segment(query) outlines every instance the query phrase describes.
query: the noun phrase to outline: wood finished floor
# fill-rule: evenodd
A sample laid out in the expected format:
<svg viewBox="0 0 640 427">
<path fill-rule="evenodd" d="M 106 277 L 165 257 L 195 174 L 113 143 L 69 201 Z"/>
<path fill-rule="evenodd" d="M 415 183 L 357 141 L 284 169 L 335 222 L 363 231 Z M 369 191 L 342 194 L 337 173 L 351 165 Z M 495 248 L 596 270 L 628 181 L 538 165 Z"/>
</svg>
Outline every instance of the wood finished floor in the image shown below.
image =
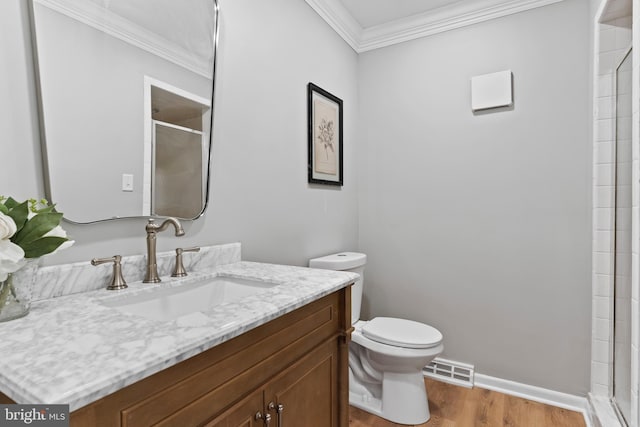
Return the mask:
<svg viewBox="0 0 640 427">
<path fill-rule="evenodd" d="M 440 382 L 425 378 L 431 414 L 431 419 L 426 423 L 415 426 L 418 427 L 586 427 L 582 413 L 571 411 L 500 393 L 479 388 L 469 389 Z M 380 418 L 350 406 L 350 427 L 393 427 L 401 425 Z"/>
</svg>

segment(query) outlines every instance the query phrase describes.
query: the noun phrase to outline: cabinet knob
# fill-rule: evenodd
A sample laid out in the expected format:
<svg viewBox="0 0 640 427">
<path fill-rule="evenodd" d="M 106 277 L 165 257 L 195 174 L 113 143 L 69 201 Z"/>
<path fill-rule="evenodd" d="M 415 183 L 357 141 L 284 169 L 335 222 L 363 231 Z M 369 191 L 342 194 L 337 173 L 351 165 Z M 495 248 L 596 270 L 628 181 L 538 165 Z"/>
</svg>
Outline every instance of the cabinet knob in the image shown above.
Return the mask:
<svg viewBox="0 0 640 427">
<path fill-rule="evenodd" d="M 284 405 L 282 404 L 275 405 L 275 403 L 271 401 L 268 405 L 268 410 L 271 411 L 275 410 L 278 415 L 278 422 L 277 427 L 283 427 L 283 420 L 282 413 L 284 409 Z"/>
<path fill-rule="evenodd" d="M 278 427 L 283 427 L 283 416 L 282 414 L 284 409 L 284 405 L 282 404 L 278 404 L 277 408 L 278 418 Z"/>
</svg>

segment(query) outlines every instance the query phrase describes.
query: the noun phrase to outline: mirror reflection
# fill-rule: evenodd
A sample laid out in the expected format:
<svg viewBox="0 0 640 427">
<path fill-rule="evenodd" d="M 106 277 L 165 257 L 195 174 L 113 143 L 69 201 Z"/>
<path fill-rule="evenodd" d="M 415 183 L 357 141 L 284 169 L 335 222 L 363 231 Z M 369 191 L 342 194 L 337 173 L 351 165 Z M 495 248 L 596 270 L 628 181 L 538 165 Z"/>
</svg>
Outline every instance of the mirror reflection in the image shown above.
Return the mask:
<svg viewBox="0 0 640 427">
<path fill-rule="evenodd" d="M 142 216 L 173 216 L 186 219 L 196 218 L 203 212 L 207 202 L 218 12 L 216 0 L 32 0 L 32 15 L 40 95 L 47 196 L 71 221 L 85 223 L 115 218 Z"/>
</svg>

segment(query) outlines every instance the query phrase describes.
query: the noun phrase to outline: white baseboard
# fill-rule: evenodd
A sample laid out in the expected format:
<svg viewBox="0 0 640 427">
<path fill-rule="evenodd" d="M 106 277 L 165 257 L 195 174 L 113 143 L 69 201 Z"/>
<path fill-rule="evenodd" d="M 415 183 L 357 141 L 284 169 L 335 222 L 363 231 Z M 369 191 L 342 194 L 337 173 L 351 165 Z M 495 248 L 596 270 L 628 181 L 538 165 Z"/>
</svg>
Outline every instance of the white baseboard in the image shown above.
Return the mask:
<svg viewBox="0 0 640 427">
<path fill-rule="evenodd" d="M 587 427 L 592 427 L 591 418 L 589 412 L 589 404 L 586 397 L 577 396 L 530 385 L 519 383 L 512 381 L 476 373 L 474 377 L 474 385 L 478 387 L 487 389 L 518 397 L 582 413 Z"/>
</svg>

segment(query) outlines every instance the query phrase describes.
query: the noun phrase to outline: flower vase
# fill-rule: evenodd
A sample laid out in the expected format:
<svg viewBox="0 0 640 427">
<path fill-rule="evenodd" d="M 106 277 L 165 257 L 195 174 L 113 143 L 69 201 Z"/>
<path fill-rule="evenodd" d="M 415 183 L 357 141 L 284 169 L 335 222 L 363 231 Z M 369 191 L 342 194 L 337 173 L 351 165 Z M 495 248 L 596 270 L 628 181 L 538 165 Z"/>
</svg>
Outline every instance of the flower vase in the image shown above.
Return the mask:
<svg viewBox="0 0 640 427">
<path fill-rule="evenodd" d="M 0 322 L 11 320 L 26 316 L 30 311 L 32 291 L 40 261 L 39 257 L 34 259 L 27 259 L 25 264 L 21 268 L 15 272 L 9 273 L 6 280 L 0 282 Z"/>
</svg>

